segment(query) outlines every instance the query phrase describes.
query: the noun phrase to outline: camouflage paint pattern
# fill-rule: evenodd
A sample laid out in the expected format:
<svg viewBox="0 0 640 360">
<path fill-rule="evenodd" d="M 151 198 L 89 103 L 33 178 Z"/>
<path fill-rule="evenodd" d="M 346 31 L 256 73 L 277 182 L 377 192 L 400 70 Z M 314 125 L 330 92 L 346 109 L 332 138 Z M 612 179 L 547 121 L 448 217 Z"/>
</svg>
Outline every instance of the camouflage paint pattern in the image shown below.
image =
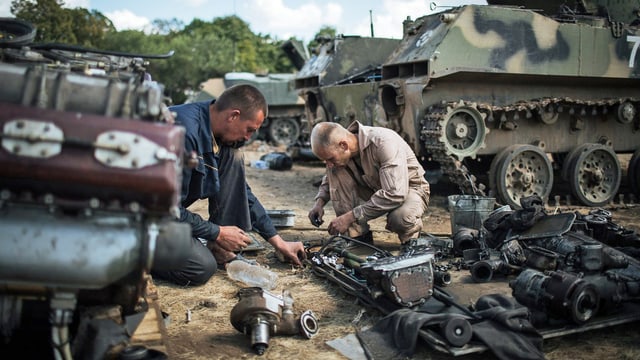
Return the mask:
<svg viewBox="0 0 640 360">
<path fill-rule="evenodd" d="M 399 39 L 353 37 L 346 37 L 340 36 L 322 43 L 296 76 L 295 86 L 301 96 L 305 97 L 306 109 L 306 115 L 311 125 L 323 121 L 336 121 L 345 125 L 356 119 L 368 124 L 373 123 L 382 113 L 381 107 L 378 103 L 377 98 L 378 89 L 377 84 L 380 79 L 380 67 L 383 62 L 400 43 Z"/>
<path fill-rule="evenodd" d="M 505 149 L 515 144 L 536 146 L 542 153 L 560 159 L 581 144 L 604 144 L 617 153 L 631 153 L 640 146 L 640 121 L 637 114 L 640 101 L 639 55 L 640 31 L 634 23 L 625 25 L 594 13 L 567 13 L 551 16 L 528 9 L 508 6 L 468 5 L 405 22 L 403 41 L 383 64 L 379 95 L 387 121 L 377 121 L 397 130 L 425 160 L 434 160 L 465 191 L 482 192 L 483 184 L 476 186 L 474 177 L 493 171 L 487 167 Z M 469 168 L 477 169 L 477 174 L 470 174 Z M 550 185 L 543 194 L 549 196 Z M 546 174 L 551 183 L 554 175 Z"/>
<path fill-rule="evenodd" d="M 639 61 L 640 33 L 636 1 L 614 0 L 579 1 L 573 4 L 562 1 L 514 1 L 488 0 L 489 5 L 467 5 L 403 22 L 403 39 L 390 48 L 375 46 L 377 39 L 341 39 L 323 44 L 296 77 L 296 87 L 305 99 L 307 115 L 312 125 L 320 121 L 335 121 L 346 125 L 353 120 L 394 129 L 412 146 L 427 168 L 437 166 L 465 193 L 488 194 L 497 192 L 499 200 L 517 207 L 521 196 L 537 194 L 546 199 L 550 196 L 556 170 L 562 169 L 562 175 L 581 202 L 591 207 L 609 202 L 618 190 L 621 172 L 616 153 L 640 153 L 640 76 Z M 628 164 L 640 173 L 640 155 L 635 155 Z M 353 43 L 346 47 L 347 41 L 364 41 L 361 45 Z M 373 70 L 376 63 L 382 65 L 380 70 Z"/>
</svg>

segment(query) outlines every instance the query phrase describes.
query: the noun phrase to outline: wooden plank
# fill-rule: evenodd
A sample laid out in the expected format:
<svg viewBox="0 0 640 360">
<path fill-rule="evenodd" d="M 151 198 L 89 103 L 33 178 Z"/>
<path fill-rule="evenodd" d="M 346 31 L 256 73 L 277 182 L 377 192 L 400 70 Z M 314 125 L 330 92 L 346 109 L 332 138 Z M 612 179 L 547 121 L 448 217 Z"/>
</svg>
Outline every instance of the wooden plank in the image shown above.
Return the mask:
<svg viewBox="0 0 640 360">
<path fill-rule="evenodd" d="M 157 290 L 150 276 L 148 276 L 147 288 L 145 292 L 145 298 L 148 305 L 148 309 L 141 322 L 133 333 L 131 340 L 131 345 L 140 345 L 168 354 L 167 338 L 167 333 L 162 313 Z"/>
</svg>

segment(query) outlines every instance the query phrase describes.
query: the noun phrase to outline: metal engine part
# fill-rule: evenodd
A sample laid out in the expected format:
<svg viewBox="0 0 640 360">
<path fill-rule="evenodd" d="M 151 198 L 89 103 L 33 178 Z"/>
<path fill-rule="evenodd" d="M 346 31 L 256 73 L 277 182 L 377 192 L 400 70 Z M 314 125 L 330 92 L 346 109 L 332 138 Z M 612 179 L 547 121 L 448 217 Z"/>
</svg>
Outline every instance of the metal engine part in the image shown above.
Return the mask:
<svg viewBox="0 0 640 360">
<path fill-rule="evenodd" d="M 50 289 L 102 289 L 134 272 L 154 268 L 173 268 L 186 257 L 188 248 L 180 244 L 188 244 L 190 239 L 190 227 L 168 219 L 145 222 L 137 220 L 135 215 L 97 211 L 89 215 L 71 216 L 45 208 L 31 205 L 12 204 L 12 206 L 0 207 L 0 227 L 2 231 L 2 251 L 0 255 L 0 282 L 5 290 L 12 292 L 22 288 L 29 288 L 31 293 L 38 292 L 45 294 Z M 136 303 L 138 298 L 128 299 Z"/>
<path fill-rule="evenodd" d="M 526 260 L 522 246 L 516 241 L 508 241 L 501 246 L 499 250 L 487 249 L 482 249 L 478 248 L 465 250 L 466 259 L 473 281 L 479 283 L 483 283 L 491 281 L 496 274 L 507 275 L 520 270 Z"/>
<path fill-rule="evenodd" d="M 483 283 L 488 282 L 492 280 L 495 274 L 500 273 L 508 273 L 508 268 L 506 262 L 500 259 L 493 259 L 489 260 L 481 260 L 476 262 L 471 266 L 470 271 L 473 281 L 477 283 Z"/>
<path fill-rule="evenodd" d="M 399 304 L 408 307 L 424 303 L 433 293 L 434 277 L 434 272 L 432 264 L 433 257 L 433 253 L 421 253 L 423 254 L 393 256 L 375 260 L 361 264 L 360 270 L 367 280 L 373 284 L 377 284 L 384 290 L 385 294 Z"/>
<path fill-rule="evenodd" d="M 465 250 L 479 247 L 478 240 L 478 230 L 465 227 L 461 227 L 460 229 L 453 234 L 453 250 L 456 255 L 462 255 Z"/>
<path fill-rule="evenodd" d="M 270 335 L 294 335 L 299 334 L 308 339 L 316 335 L 319 329 L 317 319 L 311 310 L 304 311 L 296 320 L 293 309 L 293 298 L 288 290 L 283 290 L 282 296 L 277 296 L 259 287 L 249 287 L 238 290 L 239 301 L 230 312 L 230 320 L 235 329 L 249 336 L 251 340 L 251 346 L 258 355 L 263 355 L 269 344 Z"/>
<path fill-rule="evenodd" d="M 534 243 L 537 245 L 557 253 L 562 260 L 557 264 L 559 269 L 572 272 L 583 272 L 587 274 L 598 273 L 604 270 L 626 268 L 629 264 L 629 259 L 618 252 L 591 237 L 581 233 L 571 231 L 561 237 L 557 237 L 549 240 L 540 240 Z"/>
<path fill-rule="evenodd" d="M 584 324 L 598 313 L 600 299 L 594 286 L 576 275 L 561 271 L 551 272 L 547 275 L 532 269 L 526 269 L 510 284 L 513 296 L 522 304 L 530 308 L 539 310 L 559 318 L 568 318 L 577 324 Z"/>
<path fill-rule="evenodd" d="M 333 237 L 317 251 L 308 254 L 308 261 L 317 275 L 338 283 L 345 291 L 359 298 L 366 304 L 387 313 L 402 307 L 415 307 L 425 303 L 434 293 L 435 286 L 446 286 L 452 281 L 447 266 L 436 265 L 434 249 L 442 247 L 443 251 L 450 252 L 452 244 L 449 242 L 445 243 L 434 237 L 421 237 L 403 245 L 399 255 L 394 255 L 389 252 L 366 243 L 359 244 L 369 249 L 361 250 L 369 254 L 362 254 L 360 250 L 350 249 L 351 238 L 339 235 Z"/>
<path fill-rule="evenodd" d="M 565 213 L 550 215 L 543 213 L 533 222 L 526 215 L 509 218 L 509 228 L 507 232 L 500 230 L 479 238 L 478 248 L 464 250 L 465 263 L 470 269 L 472 277 L 476 282 L 487 282 L 497 273 L 520 272 L 519 277 L 510 283 L 514 296 L 519 302 L 542 315 L 539 320 L 548 317 L 559 319 L 567 319 L 577 324 L 583 324 L 598 314 L 616 311 L 623 302 L 638 300 L 640 293 L 640 263 L 635 255 L 640 244 L 636 234 L 620 227 L 611 221 L 611 214 L 603 209 L 589 211 L 589 216 L 576 213 Z M 485 241 L 490 240 L 501 245 L 495 249 L 489 247 Z M 529 226 L 522 226 L 526 221 Z"/>
<path fill-rule="evenodd" d="M 184 261 L 191 242 L 190 226 L 175 221 L 183 159 L 183 129 L 175 126 L 165 101 L 162 84 L 152 81 L 146 71 L 149 58 L 165 58 L 171 55 L 146 55 L 115 53 L 69 45 L 33 43 L 35 28 L 22 20 L 2 18 L 0 24 L 3 36 L 0 40 L 0 194 L 0 332 L 3 336 L 0 353 L 21 353 L 22 357 L 45 359 L 106 358 L 119 348 L 112 344 L 126 345 L 148 307 L 145 297 L 151 269 L 171 270 Z"/>
</svg>

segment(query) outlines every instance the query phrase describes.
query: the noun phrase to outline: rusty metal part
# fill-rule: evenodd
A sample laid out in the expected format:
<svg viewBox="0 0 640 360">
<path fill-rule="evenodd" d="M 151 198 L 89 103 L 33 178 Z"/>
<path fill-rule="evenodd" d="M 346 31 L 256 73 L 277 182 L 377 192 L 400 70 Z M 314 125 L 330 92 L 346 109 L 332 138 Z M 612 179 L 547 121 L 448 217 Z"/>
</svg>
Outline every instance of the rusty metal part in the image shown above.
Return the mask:
<svg viewBox="0 0 640 360">
<path fill-rule="evenodd" d="M 577 324 L 583 324 L 596 315 L 599 309 L 600 298 L 594 286 L 576 275 L 562 271 L 550 272 L 548 276 L 534 269 L 526 269 L 514 281 L 510 282 L 510 286 L 513 290 L 513 296 L 521 303 L 531 308 L 545 311 L 552 316 L 567 317 Z"/>
<path fill-rule="evenodd" d="M 488 282 L 492 280 L 495 274 L 502 273 L 508 273 L 510 270 L 505 261 L 498 259 L 491 259 L 487 260 L 481 260 L 474 263 L 471 268 L 470 271 L 472 278 L 476 283 L 484 283 Z"/>
<path fill-rule="evenodd" d="M 478 230 L 465 227 L 461 227 L 460 229 L 453 234 L 453 248 L 454 254 L 459 255 L 463 254 L 464 250 L 471 249 L 479 247 L 478 240 Z"/>
<path fill-rule="evenodd" d="M 3 234 L 0 238 L 0 330 L 3 337 L 0 353 L 22 353 L 22 358 L 111 358 L 110 354 L 134 340 L 132 336 L 148 309 L 148 273 L 152 270 L 171 270 L 184 261 L 191 239 L 190 226 L 172 221 L 176 217 L 185 130 L 172 124 L 174 119 L 165 102 L 163 85 L 151 80 L 147 72 L 148 58 L 164 58 L 172 55 L 146 55 L 97 50 L 66 44 L 35 44 L 28 34 L 14 37 L 10 34 L 27 23 L 3 17 L 0 21 L 3 37 L 0 41 L 0 219 Z"/>
<path fill-rule="evenodd" d="M 410 307 L 415 305 L 424 303 L 433 293 L 434 276 L 432 264 L 433 258 L 433 254 L 429 252 L 407 256 L 393 256 L 371 261 L 361 264 L 360 270 L 366 277 L 377 280 L 386 295 L 401 305 Z"/>
<path fill-rule="evenodd" d="M 258 355 L 263 355 L 269 345 L 270 335 L 292 335 L 299 334 L 308 339 L 318 333 L 318 321 L 311 310 L 304 311 L 297 320 L 293 311 L 293 298 L 288 290 L 283 290 L 282 296 L 277 296 L 259 287 L 250 287 L 239 290 L 239 301 L 231 311 L 230 318 L 232 325 L 239 331 L 249 336 L 251 340 L 251 346 Z"/>
<path fill-rule="evenodd" d="M 557 266 L 557 260 L 559 255 L 554 252 L 538 246 L 529 246 L 527 250 L 526 266 L 535 269 L 542 271 L 556 270 Z"/>
<path fill-rule="evenodd" d="M 462 193 L 469 194 L 485 195 L 484 189 L 487 187 L 484 184 L 476 183 L 476 178 L 468 170 L 457 157 L 453 155 L 454 146 L 447 142 L 446 128 L 455 112 L 453 109 L 457 108 L 466 109 L 463 113 L 470 115 L 467 111 L 476 110 L 476 107 L 468 107 L 462 102 L 445 105 L 431 107 L 422 122 L 421 138 L 425 148 L 432 156 L 433 160 L 439 162 L 444 174 L 448 175 L 451 181 L 459 186 Z M 466 142 L 462 142 L 465 146 L 465 151 L 455 151 L 463 158 L 468 154 L 469 156 L 480 148 L 484 141 L 484 135 L 479 140 L 476 130 L 476 135 L 471 143 Z M 469 115 L 469 121 L 464 121 L 464 123 L 471 123 L 478 127 L 474 117 Z M 453 127 L 455 122 L 451 122 Z"/>
<path fill-rule="evenodd" d="M 515 208 L 520 208 L 520 199 L 532 195 L 537 195 L 544 199 L 548 197 L 552 189 L 553 183 L 553 171 L 551 163 L 542 149 L 536 146 L 523 144 L 509 146 L 494 158 L 491 168 L 496 172 L 492 175 L 496 183 L 490 184 L 491 188 L 496 190 L 498 195 L 509 205 Z"/>
<path fill-rule="evenodd" d="M 593 143 L 588 143 L 580 146 L 574 149 L 568 156 L 563 165 L 563 174 L 567 179 L 573 194 L 583 205 L 595 207 L 604 205 L 610 202 L 616 195 L 621 182 L 621 167 L 618 159 L 614 151 L 609 147 L 605 145 Z"/>
</svg>

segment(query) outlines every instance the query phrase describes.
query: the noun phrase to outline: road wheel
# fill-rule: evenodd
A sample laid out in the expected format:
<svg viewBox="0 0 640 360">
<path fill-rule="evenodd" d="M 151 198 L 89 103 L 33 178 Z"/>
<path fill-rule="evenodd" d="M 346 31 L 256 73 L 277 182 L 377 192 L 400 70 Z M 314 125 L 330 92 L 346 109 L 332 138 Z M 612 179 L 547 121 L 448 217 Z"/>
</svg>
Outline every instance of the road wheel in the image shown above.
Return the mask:
<svg viewBox="0 0 640 360">
<path fill-rule="evenodd" d="M 271 120 L 269 127 L 269 136 L 271 141 L 276 145 L 285 145 L 289 146 L 295 143 L 300 135 L 300 130 L 299 125 L 294 118 L 276 118 Z"/>
</svg>

